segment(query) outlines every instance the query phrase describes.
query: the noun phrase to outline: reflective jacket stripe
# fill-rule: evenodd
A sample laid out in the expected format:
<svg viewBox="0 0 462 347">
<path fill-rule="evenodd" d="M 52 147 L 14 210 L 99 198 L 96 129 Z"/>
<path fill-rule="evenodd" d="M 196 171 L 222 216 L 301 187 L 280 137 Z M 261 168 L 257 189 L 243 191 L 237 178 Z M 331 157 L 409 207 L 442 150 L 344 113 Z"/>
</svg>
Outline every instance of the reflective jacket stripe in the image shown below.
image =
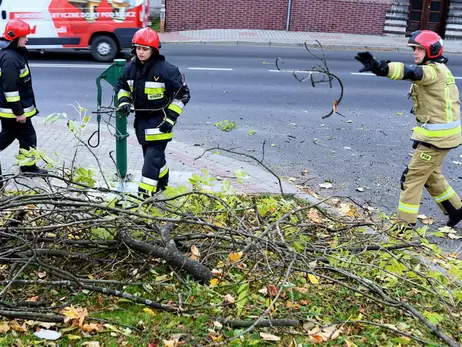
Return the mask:
<svg viewBox="0 0 462 347">
<path fill-rule="evenodd" d="M 157 188 L 158 180 L 157 180 L 142 176 L 139 185 L 140 188 L 143 189 L 148 192 L 155 192 Z M 169 167 L 165 164 L 160 170 L 159 177 L 160 178 L 164 177 L 169 171 Z"/>
<path fill-rule="evenodd" d="M 7 102 L 15 102 L 20 101 L 20 98 L 19 91 L 15 91 L 11 92 L 4 92 L 5 97 Z"/>
<path fill-rule="evenodd" d="M 445 93 L 445 104 L 446 118 L 448 123 L 453 122 L 452 107 L 452 101 L 449 87 L 445 87 L 444 91 Z"/>
<path fill-rule="evenodd" d="M 134 80 L 127 80 L 127 83 L 129 87 L 131 92 L 133 92 L 134 88 Z"/>
<path fill-rule="evenodd" d="M 181 101 L 177 100 L 173 100 L 171 104 L 167 108 L 175 112 L 180 116 L 183 111 L 183 109 L 185 105 Z"/>
<path fill-rule="evenodd" d="M 461 134 L 461 127 L 460 125 L 454 128 L 441 130 L 429 130 L 425 128 L 420 127 L 416 127 L 413 129 L 415 133 L 428 137 L 446 137 L 454 135 Z"/>
<path fill-rule="evenodd" d="M 13 112 L 12 109 L 4 108 L 0 108 L 0 117 L 5 118 L 16 118 L 16 116 Z M 36 114 L 36 110 L 34 106 L 31 106 L 27 108 L 24 108 L 24 114 L 27 118 Z"/>
<path fill-rule="evenodd" d="M 27 66 L 24 67 L 24 68 L 20 70 L 20 74 L 19 77 L 22 77 L 20 78 L 27 76 L 29 74 L 29 70 Z"/>
<path fill-rule="evenodd" d="M 130 98 L 131 97 L 131 93 L 125 90 L 121 89 L 120 89 L 117 96 L 117 97 L 119 101 L 122 97 L 126 97 Z"/>
<path fill-rule="evenodd" d="M 165 133 L 161 132 L 158 128 L 147 128 L 149 129 L 145 129 L 145 140 L 148 141 L 153 141 L 168 140 L 173 138 L 173 132 L 169 133 Z"/>
</svg>

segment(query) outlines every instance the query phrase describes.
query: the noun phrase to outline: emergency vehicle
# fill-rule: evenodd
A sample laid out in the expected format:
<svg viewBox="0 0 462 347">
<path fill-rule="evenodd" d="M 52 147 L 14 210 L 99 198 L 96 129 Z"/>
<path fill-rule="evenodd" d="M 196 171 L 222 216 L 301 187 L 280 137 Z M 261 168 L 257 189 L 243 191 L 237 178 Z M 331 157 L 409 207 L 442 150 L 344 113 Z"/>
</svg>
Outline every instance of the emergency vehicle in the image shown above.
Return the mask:
<svg viewBox="0 0 462 347">
<path fill-rule="evenodd" d="M 28 37 L 27 47 L 34 50 L 59 49 L 89 49 L 94 59 L 105 62 L 112 61 L 121 49 L 130 48 L 133 35 L 137 30 L 149 25 L 149 0 L 4 0 L 0 0 L 0 28 L 2 33 L 8 19 L 20 19 L 26 21 L 32 29 L 32 33 Z"/>
</svg>

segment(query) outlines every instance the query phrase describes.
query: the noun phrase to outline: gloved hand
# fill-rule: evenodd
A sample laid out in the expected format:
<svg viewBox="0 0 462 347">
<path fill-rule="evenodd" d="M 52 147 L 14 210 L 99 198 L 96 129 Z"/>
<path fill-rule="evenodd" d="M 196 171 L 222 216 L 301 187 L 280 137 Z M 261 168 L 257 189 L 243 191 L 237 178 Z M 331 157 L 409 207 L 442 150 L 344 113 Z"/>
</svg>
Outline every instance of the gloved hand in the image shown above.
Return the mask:
<svg viewBox="0 0 462 347">
<path fill-rule="evenodd" d="M 163 121 L 158 127 L 160 131 L 164 133 L 168 133 L 172 132 L 173 126 L 174 126 L 176 122 L 176 118 L 172 117 L 171 115 L 167 115 L 165 119 Z"/>
<path fill-rule="evenodd" d="M 370 71 L 379 76 L 388 76 L 388 63 L 391 61 L 386 61 L 384 60 L 378 61 L 374 58 L 370 52 L 359 52 L 355 57 L 355 59 L 361 62 L 365 66 L 358 71 L 361 72 L 365 72 Z"/>
<path fill-rule="evenodd" d="M 131 110 L 131 105 L 127 103 L 126 103 L 122 105 L 117 109 L 125 115 L 128 116 L 130 114 Z"/>
</svg>

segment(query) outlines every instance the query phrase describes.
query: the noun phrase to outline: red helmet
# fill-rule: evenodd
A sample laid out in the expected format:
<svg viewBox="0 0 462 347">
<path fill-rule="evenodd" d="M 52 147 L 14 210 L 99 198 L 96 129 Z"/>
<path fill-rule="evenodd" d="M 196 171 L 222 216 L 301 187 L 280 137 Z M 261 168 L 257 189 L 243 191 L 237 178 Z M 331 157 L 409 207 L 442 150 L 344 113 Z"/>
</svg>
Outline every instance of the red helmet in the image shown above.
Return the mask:
<svg viewBox="0 0 462 347">
<path fill-rule="evenodd" d="M 432 59 L 438 58 L 442 55 L 443 51 L 443 41 L 440 36 L 436 33 L 430 30 L 419 30 L 412 33 L 410 37 L 408 42 L 408 46 L 420 46 L 425 48 L 426 52 L 427 58 Z"/>
<path fill-rule="evenodd" d="M 157 32 L 152 29 L 148 27 L 147 27 L 137 31 L 134 35 L 132 39 L 132 44 L 136 46 L 148 46 L 156 49 L 159 50 L 160 46 L 160 41 Z"/>
<path fill-rule="evenodd" d="M 25 21 L 18 19 L 11 19 L 13 20 L 9 20 L 5 27 L 5 30 L 2 37 L 7 40 L 9 41 L 13 41 L 15 39 L 20 37 L 29 35 L 32 31 L 29 25 Z"/>
</svg>

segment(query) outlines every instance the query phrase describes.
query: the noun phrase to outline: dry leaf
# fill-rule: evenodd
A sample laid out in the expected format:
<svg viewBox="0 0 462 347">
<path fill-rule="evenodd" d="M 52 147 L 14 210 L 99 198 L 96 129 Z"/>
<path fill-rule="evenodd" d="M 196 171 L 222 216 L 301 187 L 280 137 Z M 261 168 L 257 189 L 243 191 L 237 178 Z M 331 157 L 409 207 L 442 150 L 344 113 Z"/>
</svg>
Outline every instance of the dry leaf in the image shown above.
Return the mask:
<svg viewBox="0 0 462 347">
<path fill-rule="evenodd" d="M 100 345 L 98 341 L 88 341 L 90 342 L 85 342 L 81 344 L 82 346 L 91 347 L 100 347 Z"/>
<path fill-rule="evenodd" d="M 64 321 L 64 322 L 68 322 L 70 320 L 78 320 L 78 325 L 81 327 L 86 316 L 87 317 L 88 316 L 88 312 L 86 308 L 76 308 L 72 305 L 69 307 L 65 307 L 62 311 L 61 313 L 65 316 Z"/>
<path fill-rule="evenodd" d="M 47 275 L 47 273 L 45 271 L 41 272 L 37 271 L 36 273 L 39 278 L 41 279 L 46 277 Z"/>
<path fill-rule="evenodd" d="M 266 295 L 268 294 L 268 290 L 265 286 L 265 288 L 263 288 L 257 291 L 261 294 Z"/>
<path fill-rule="evenodd" d="M 231 294 L 226 294 L 224 297 L 224 298 L 227 302 L 231 304 L 235 303 L 235 299 L 233 298 Z"/>
<path fill-rule="evenodd" d="M 228 260 L 232 263 L 236 263 L 240 261 L 242 257 L 243 253 L 242 250 L 241 252 L 233 253 L 228 254 Z"/>
<path fill-rule="evenodd" d="M 144 308 L 143 311 L 144 312 L 150 315 L 154 316 L 155 314 L 153 310 L 149 308 Z"/>
<path fill-rule="evenodd" d="M 260 332 L 260 336 L 263 340 L 268 341 L 280 341 L 281 339 L 281 338 L 275 335 L 270 334 L 268 333 Z"/>
<path fill-rule="evenodd" d="M 88 333 L 97 332 L 103 332 L 104 330 L 104 326 L 101 324 L 89 323 L 91 324 L 83 324 L 81 328 L 81 330 Z"/>
<path fill-rule="evenodd" d="M 308 293 L 308 289 L 304 287 L 294 287 L 293 289 L 298 292 L 302 294 L 304 294 Z"/>
<path fill-rule="evenodd" d="M 215 342 L 221 342 L 223 340 L 223 336 L 222 335 L 218 335 L 210 334 L 209 337 Z"/>
<path fill-rule="evenodd" d="M 192 253 L 190 257 L 191 259 L 196 261 L 200 260 L 200 257 L 201 255 L 198 248 L 194 245 L 192 245 L 191 248 L 191 253 Z"/>
<path fill-rule="evenodd" d="M 37 302 L 39 298 L 39 296 L 36 296 L 32 297 L 26 300 L 26 301 L 31 302 Z"/>
<path fill-rule="evenodd" d="M 351 203 L 341 203 L 340 206 L 340 210 L 342 214 L 351 217 L 353 217 L 358 214 L 356 210 Z"/>
<path fill-rule="evenodd" d="M 179 341 L 176 339 L 172 339 L 174 340 L 163 340 L 164 346 L 167 347 L 175 347 L 179 346 Z"/>
<path fill-rule="evenodd" d="M 315 285 L 318 285 L 319 283 L 319 277 L 316 276 L 312 274 L 308 274 L 308 278 L 311 283 Z"/>
<path fill-rule="evenodd" d="M 322 343 L 324 340 L 324 338 L 320 335 L 315 334 L 310 336 L 311 342 L 316 343 Z"/>
<path fill-rule="evenodd" d="M 10 326 L 8 324 L 4 323 L 0 325 L 0 333 L 5 333 L 9 331 L 10 330 Z"/>
<path fill-rule="evenodd" d="M 212 278 L 210 281 L 209 286 L 212 287 L 216 287 L 218 285 L 219 279 L 217 278 Z"/>
<path fill-rule="evenodd" d="M 14 320 L 10 322 L 10 326 L 12 330 L 20 332 L 26 332 L 28 331 L 27 327 L 24 322 L 21 326 L 16 320 Z"/>
<path fill-rule="evenodd" d="M 300 305 L 297 303 L 295 303 L 291 301 L 287 301 L 286 303 L 286 307 L 289 309 L 295 309 L 299 308 Z"/>
<path fill-rule="evenodd" d="M 318 211 L 319 210 L 311 208 L 308 213 L 308 217 L 312 222 L 317 223 L 322 223 L 322 219 L 321 219 Z"/>
<path fill-rule="evenodd" d="M 277 287 L 271 284 L 270 283 L 267 287 L 267 291 L 269 295 L 269 296 L 273 297 L 277 295 L 278 290 Z"/>
</svg>

